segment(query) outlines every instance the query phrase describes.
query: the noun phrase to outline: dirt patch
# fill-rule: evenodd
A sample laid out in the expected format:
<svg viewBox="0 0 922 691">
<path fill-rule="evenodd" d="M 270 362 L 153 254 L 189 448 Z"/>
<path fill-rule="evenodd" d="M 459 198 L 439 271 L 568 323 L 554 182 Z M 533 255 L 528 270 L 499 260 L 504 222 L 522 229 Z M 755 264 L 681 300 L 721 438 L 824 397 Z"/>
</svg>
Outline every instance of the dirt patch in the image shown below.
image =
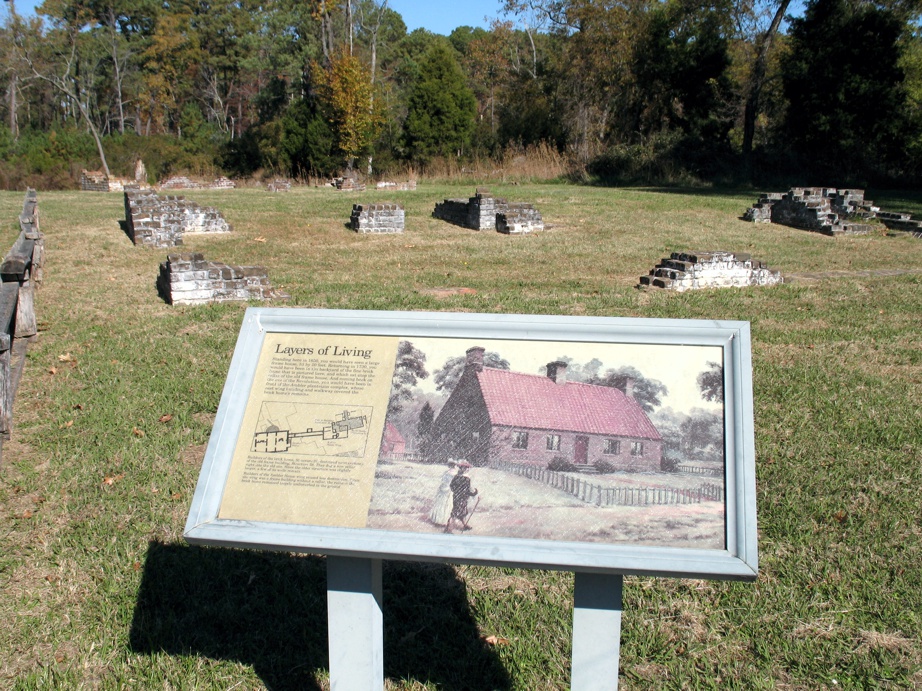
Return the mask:
<svg viewBox="0 0 922 691">
<path fill-rule="evenodd" d="M 419 292 L 420 294 L 433 296 L 438 299 L 442 299 L 457 295 L 475 295 L 478 293 L 475 289 L 464 287 L 448 287 L 446 288 L 437 288 L 421 290 Z"/>
</svg>

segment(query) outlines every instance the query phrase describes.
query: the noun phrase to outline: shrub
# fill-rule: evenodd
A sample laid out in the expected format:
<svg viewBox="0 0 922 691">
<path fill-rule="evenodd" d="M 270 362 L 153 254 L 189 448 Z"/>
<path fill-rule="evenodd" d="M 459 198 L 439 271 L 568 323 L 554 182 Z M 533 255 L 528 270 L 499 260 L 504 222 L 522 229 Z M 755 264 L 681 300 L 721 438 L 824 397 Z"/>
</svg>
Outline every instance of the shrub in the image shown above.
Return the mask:
<svg viewBox="0 0 922 691">
<path fill-rule="evenodd" d="M 599 474 L 608 474 L 616 472 L 616 467 L 610 462 L 603 460 L 598 460 L 593 463 L 593 466 Z"/>
<path fill-rule="evenodd" d="M 576 470 L 576 466 L 568 461 L 564 457 L 557 456 L 548 463 L 547 469 L 552 471 L 561 472 L 572 472 Z"/>
</svg>

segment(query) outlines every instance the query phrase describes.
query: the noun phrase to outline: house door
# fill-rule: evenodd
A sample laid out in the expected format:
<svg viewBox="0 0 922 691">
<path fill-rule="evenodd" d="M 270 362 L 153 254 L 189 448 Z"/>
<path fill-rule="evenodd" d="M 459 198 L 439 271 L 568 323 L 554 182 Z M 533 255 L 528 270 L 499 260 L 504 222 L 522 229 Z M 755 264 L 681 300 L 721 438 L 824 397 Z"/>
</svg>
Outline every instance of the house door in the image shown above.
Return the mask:
<svg viewBox="0 0 922 691">
<path fill-rule="evenodd" d="M 576 436 L 574 444 L 574 462 L 577 464 L 586 464 L 588 459 L 588 437 L 582 436 Z"/>
</svg>

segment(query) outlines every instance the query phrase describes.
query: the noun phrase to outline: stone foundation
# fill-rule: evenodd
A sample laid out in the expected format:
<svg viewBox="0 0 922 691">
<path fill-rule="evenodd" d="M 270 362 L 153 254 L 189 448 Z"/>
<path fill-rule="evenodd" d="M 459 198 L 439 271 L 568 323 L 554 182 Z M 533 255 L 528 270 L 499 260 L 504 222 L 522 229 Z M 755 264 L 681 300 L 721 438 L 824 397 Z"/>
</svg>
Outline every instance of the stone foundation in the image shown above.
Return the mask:
<svg viewBox="0 0 922 691">
<path fill-rule="evenodd" d="M 775 285 L 784 282 L 780 272 L 771 270 L 762 262 L 751 258 L 748 254 L 719 251 L 708 252 L 686 253 L 675 252 L 651 270 L 649 275 L 640 277 L 639 286 L 658 287 L 681 292 L 692 289 Z"/>
<path fill-rule="evenodd" d="M 484 188 L 478 188 L 474 196 L 465 201 L 461 199 L 448 199 L 436 204 L 432 216 L 456 225 L 477 230 L 497 230 L 504 233 L 524 233 L 544 229 L 543 221 L 539 212 L 531 204 L 519 203 L 510 204 L 504 199 L 495 197 Z"/>
<path fill-rule="evenodd" d="M 774 223 L 834 236 L 845 235 L 864 235 L 873 231 L 875 226 L 861 221 L 876 218 L 880 209 L 864 198 L 864 190 L 825 188 L 793 188 L 787 193 L 765 193 L 760 196 L 759 201 L 746 211 L 743 219 L 758 223 Z"/>
<path fill-rule="evenodd" d="M 258 266 L 244 267 L 230 266 L 220 263 L 205 260 L 201 253 L 187 254 L 172 254 L 161 264 L 157 284 L 158 292 L 165 301 L 174 305 L 198 305 L 219 302 L 279 299 L 289 299 L 289 295 L 271 288 L 266 269 Z"/>
<path fill-rule="evenodd" d="M 222 233 L 232 232 L 232 228 L 218 210 L 211 207 L 202 207 L 196 203 L 179 196 L 160 196 L 151 190 L 127 190 L 125 194 L 126 230 L 135 245 L 144 245 L 161 248 L 183 245 L 183 236 L 187 234 Z"/>
<path fill-rule="evenodd" d="M 403 233 L 405 226 L 405 211 L 402 205 L 395 203 L 375 203 L 371 204 L 354 204 L 350 220 L 351 229 L 360 233 Z"/>
</svg>

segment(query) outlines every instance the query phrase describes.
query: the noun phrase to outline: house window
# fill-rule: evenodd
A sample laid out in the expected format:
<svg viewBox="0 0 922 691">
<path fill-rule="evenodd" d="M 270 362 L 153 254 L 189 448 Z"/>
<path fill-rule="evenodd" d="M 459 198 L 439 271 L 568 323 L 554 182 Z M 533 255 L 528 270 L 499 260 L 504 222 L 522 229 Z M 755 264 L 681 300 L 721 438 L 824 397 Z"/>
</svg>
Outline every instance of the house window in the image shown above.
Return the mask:
<svg viewBox="0 0 922 691">
<path fill-rule="evenodd" d="M 643 456 L 643 442 L 635 441 L 631 443 L 631 456 Z"/>
<path fill-rule="evenodd" d="M 528 432 L 520 431 L 513 432 L 512 448 L 519 449 L 527 449 L 528 445 Z"/>
<path fill-rule="evenodd" d="M 604 448 L 602 453 L 609 455 L 619 455 L 621 452 L 621 444 L 620 440 L 610 439 L 606 439 Z"/>
<path fill-rule="evenodd" d="M 547 436 L 547 450 L 552 451 L 559 451 L 561 439 L 560 435 L 552 434 Z"/>
</svg>

